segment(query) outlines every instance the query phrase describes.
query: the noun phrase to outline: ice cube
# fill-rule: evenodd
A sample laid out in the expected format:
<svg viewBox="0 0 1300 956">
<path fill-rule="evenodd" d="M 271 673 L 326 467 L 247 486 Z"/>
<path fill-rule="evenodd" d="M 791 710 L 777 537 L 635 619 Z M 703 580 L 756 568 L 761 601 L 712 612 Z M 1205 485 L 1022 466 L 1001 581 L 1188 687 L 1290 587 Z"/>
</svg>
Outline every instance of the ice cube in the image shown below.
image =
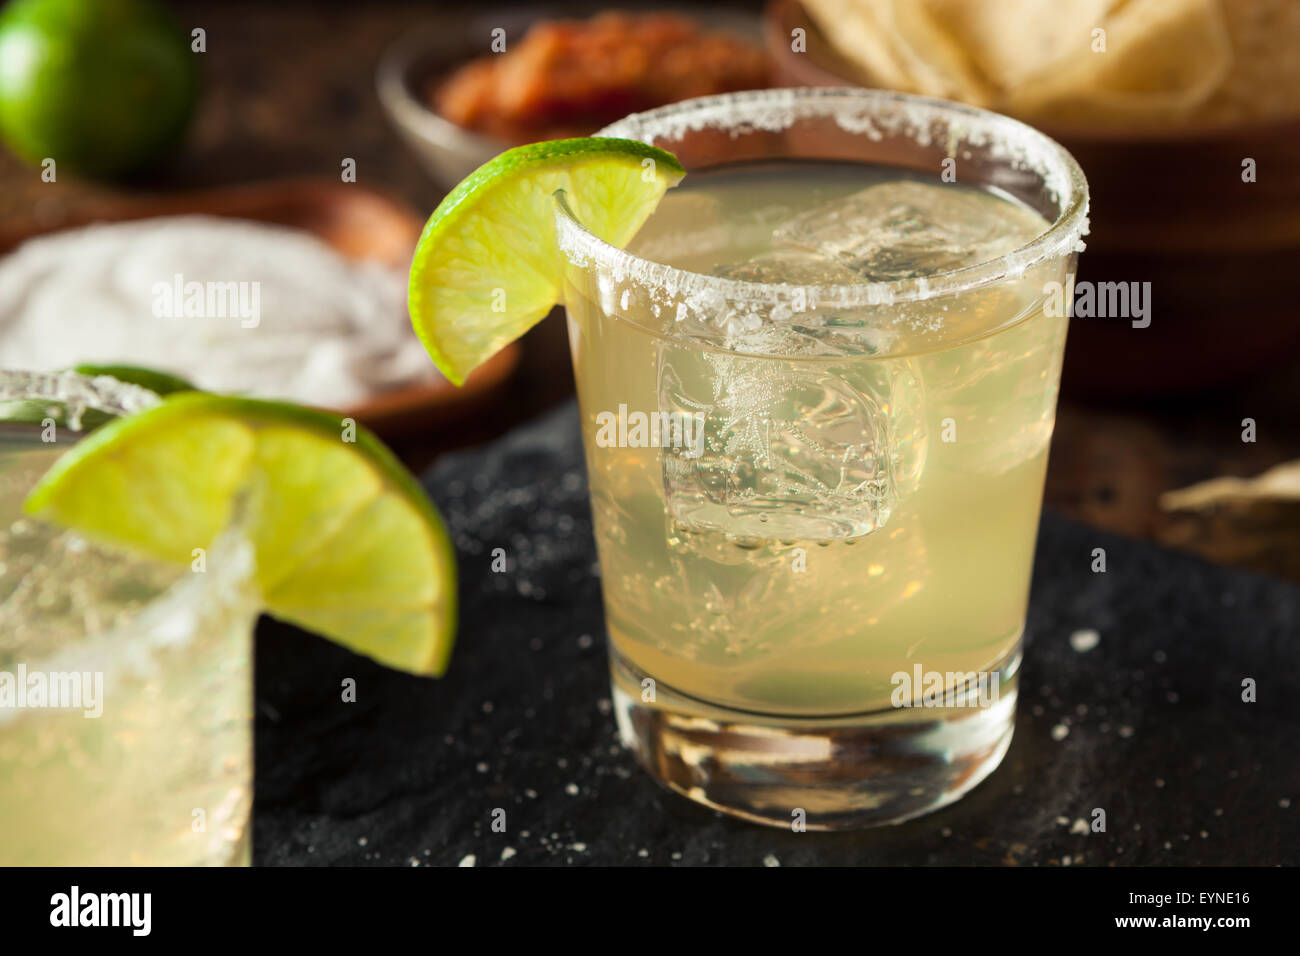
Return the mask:
<svg viewBox="0 0 1300 956">
<path fill-rule="evenodd" d="M 902 496 L 914 488 L 924 458 L 923 389 L 905 361 L 853 363 L 847 366 L 704 351 L 681 344 L 659 344 L 659 403 L 664 411 L 703 415 L 703 451 L 689 456 L 683 449 L 665 448 L 662 460 L 667 511 L 687 529 L 722 531 L 734 537 L 762 540 L 832 540 L 863 535 L 884 526 Z"/>
<path fill-rule="evenodd" d="M 906 180 L 879 184 L 812 209 L 776 230 L 776 241 L 820 254 L 871 280 L 888 280 L 935 275 L 990 260 L 1026 244 L 1046 226 L 1034 212 L 984 192 Z"/>
</svg>

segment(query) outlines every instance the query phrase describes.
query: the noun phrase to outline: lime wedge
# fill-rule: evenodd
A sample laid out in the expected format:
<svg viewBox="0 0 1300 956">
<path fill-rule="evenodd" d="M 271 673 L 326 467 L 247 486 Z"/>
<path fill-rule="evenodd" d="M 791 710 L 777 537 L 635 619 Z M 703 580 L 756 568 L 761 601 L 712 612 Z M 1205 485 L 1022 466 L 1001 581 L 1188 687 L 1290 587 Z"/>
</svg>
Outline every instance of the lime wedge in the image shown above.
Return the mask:
<svg viewBox="0 0 1300 956">
<path fill-rule="evenodd" d="M 538 143 L 508 150 L 475 171 L 448 195 L 429 218 L 416 248 L 410 272 L 408 303 L 413 326 L 440 370 L 458 386 L 473 369 L 542 319 L 561 298 L 564 265 L 555 241 L 553 193 L 564 188 L 576 217 L 597 236 L 620 247 L 626 244 L 650 215 L 667 189 L 679 182 L 685 172 L 673 154 L 636 141 L 608 138 L 581 138 Z"/>
<path fill-rule="evenodd" d="M 316 632 L 387 665 L 418 674 L 443 674 L 454 639 L 456 584 L 454 553 L 441 519 L 414 479 L 375 437 L 338 416 L 281 403 L 179 391 L 151 409 L 107 423 L 61 456 L 24 503 L 28 514 L 78 530 L 90 538 L 176 563 L 191 563 L 194 548 L 206 548 L 230 522 L 237 498 L 245 492 L 251 497 L 250 534 L 257 558 L 257 578 L 267 612 Z"/>
</svg>

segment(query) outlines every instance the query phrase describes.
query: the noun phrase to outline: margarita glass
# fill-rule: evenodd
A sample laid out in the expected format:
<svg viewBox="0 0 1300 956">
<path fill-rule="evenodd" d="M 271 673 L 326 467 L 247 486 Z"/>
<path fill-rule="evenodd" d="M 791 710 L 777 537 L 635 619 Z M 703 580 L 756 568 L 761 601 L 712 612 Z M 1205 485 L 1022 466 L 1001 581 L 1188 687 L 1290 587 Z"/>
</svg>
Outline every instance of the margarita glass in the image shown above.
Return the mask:
<svg viewBox="0 0 1300 956">
<path fill-rule="evenodd" d="M 964 106 L 880 91 L 799 89 L 750 92 L 695 100 L 626 118 L 600 134 L 650 143 L 676 154 L 689 174 L 668 193 L 626 252 L 595 237 L 557 194 L 557 236 L 567 264 L 564 289 L 606 606 L 615 709 L 621 736 L 656 780 L 694 800 L 761 823 L 831 829 L 901 821 L 954 801 L 995 769 L 1011 743 L 1033 552 L 1066 333 L 1065 313 L 1086 220 L 1087 186 L 1075 161 L 1056 143 L 1018 121 Z"/>
<path fill-rule="evenodd" d="M 251 788 L 251 634 L 259 608 L 252 551 L 237 520 L 210 548 L 195 548 L 193 564 L 179 567 L 101 547 L 74 533 L 24 516 L 22 500 L 58 457 L 99 421 L 147 408 L 159 400 L 152 392 L 105 377 L 0 371 L 0 865 L 224 865 L 249 863 Z"/>
</svg>

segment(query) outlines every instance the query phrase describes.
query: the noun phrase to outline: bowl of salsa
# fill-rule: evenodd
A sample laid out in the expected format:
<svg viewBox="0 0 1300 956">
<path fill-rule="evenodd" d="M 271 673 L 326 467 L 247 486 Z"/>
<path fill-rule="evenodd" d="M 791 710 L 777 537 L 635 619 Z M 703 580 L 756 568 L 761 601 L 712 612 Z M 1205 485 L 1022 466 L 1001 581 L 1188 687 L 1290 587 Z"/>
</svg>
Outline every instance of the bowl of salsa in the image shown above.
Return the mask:
<svg viewBox="0 0 1300 956">
<path fill-rule="evenodd" d="M 643 12 L 606 11 L 587 17 L 539 17 L 536 11 L 475 17 L 450 17 L 398 41 L 380 61 L 377 78 L 378 94 L 393 124 L 437 182 L 448 189 L 502 150 L 528 142 L 589 135 L 625 115 L 694 97 L 769 86 L 770 70 L 757 19 L 739 14 L 689 14 L 668 10 Z"/>
</svg>

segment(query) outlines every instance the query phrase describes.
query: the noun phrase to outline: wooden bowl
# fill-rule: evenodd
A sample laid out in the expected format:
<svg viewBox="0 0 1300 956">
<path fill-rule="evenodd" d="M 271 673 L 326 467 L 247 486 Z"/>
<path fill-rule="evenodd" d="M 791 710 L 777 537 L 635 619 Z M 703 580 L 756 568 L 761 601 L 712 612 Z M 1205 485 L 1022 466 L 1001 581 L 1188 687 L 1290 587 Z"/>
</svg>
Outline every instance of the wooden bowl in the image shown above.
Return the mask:
<svg viewBox="0 0 1300 956">
<path fill-rule="evenodd" d="M 423 223 L 409 208 L 364 187 L 323 180 L 298 179 L 156 196 L 111 199 L 90 203 L 56 220 L 30 221 L 0 224 L 0 255 L 8 252 L 24 241 L 35 236 L 101 221 L 126 221 L 162 216 L 196 214 L 229 217 L 282 225 L 310 232 L 350 259 L 372 259 L 397 267 L 407 266 Z M 355 418 L 378 433 L 389 438 L 475 415 L 506 380 L 519 361 L 519 347 L 511 344 L 474 372 L 460 389 L 440 377 L 427 383 L 380 392 L 360 403 L 337 411 Z M 409 322 L 405 310 L 391 318 L 395 322 Z"/>
<path fill-rule="evenodd" d="M 1151 323 L 1142 329 L 1123 319 L 1076 318 L 1072 323 L 1063 376 L 1067 390 L 1111 396 L 1172 394 L 1239 381 L 1262 369 L 1293 360 L 1300 351 L 1300 322 L 1295 321 L 1292 272 L 1300 262 L 1300 120 L 1160 134 L 1135 134 L 1040 126 L 1074 155 L 1089 178 L 1092 229 L 1080 262 L 1079 280 L 1151 282 Z M 797 0 L 771 0 L 765 12 L 764 33 L 777 83 L 789 86 L 858 86 L 858 71 L 833 50 Z M 1242 182 L 1242 161 L 1248 157 L 1256 160 L 1258 182 Z M 805 30 L 806 53 L 791 50 L 791 30 Z"/>
</svg>

